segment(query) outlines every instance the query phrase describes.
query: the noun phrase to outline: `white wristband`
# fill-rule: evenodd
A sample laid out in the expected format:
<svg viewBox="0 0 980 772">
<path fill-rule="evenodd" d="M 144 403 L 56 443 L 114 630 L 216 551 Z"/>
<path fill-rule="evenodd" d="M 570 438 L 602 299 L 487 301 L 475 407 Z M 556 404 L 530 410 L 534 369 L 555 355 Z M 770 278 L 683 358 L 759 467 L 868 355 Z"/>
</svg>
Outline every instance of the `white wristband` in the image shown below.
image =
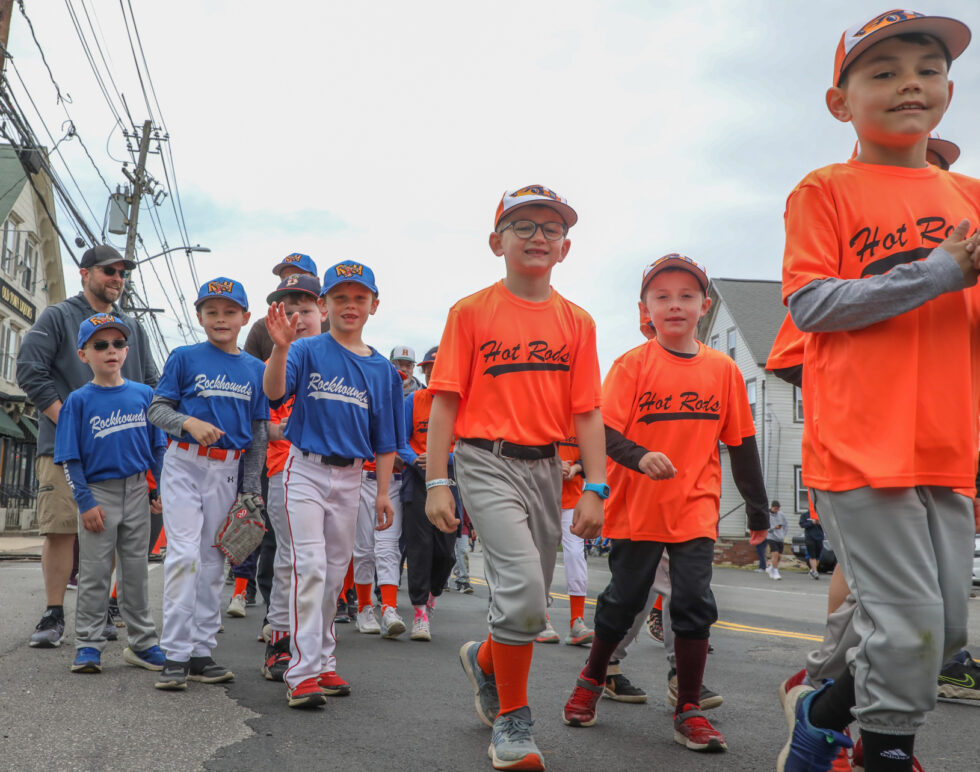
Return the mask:
<svg viewBox="0 0 980 772">
<path fill-rule="evenodd" d="M 456 482 L 448 478 L 441 478 L 437 479 L 431 480 L 425 483 L 426 490 L 441 486 L 456 487 Z"/>
</svg>

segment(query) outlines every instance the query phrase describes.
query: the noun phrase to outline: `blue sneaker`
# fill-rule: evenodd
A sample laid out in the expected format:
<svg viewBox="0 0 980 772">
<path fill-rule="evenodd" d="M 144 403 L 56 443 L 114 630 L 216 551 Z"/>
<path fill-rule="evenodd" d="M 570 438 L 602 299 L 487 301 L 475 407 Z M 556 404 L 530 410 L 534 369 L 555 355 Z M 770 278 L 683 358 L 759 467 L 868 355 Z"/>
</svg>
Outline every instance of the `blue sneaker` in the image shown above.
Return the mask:
<svg viewBox="0 0 980 772">
<path fill-rule="evenodd" d="M 124 659 L 127 663 L 153 671 L 161 671 L 166 661 L 166 656 L 159 646 L 155 645 L 140 651 L 136 651 L 129 647 L 125 648 L 123 654 Z"/>
<path fill-rule="evenodd" d="M 77 650 L 75 659 L 70 668 L 71 672 L 76 673 L 99 673 L 102 671 L 101 662 L 101 653 L 98 649 L 91 647 L 82 647 Z"/>
<path fill-rule="evenodd" d="M 470 641 L 462 645 L 459 654 L 460 661 L 466 675 L 474 688 L 476 713 L 482 723 L 487 726 L 493 728 L 499 709 L 499 699 L 494 675 L 486 675 L 479 666 L 477 656 L 481 641 Z"/>
<path fill-rule="evenodd" d="M 787 693 L 784 711 L 791 735 L 777 758 L 777 772 L 829 772 L 840 751 L 852 747 L 852 739 L 837 731 L 815 727 L 810 723 L 809 716 L 811 704 L 816 696 L 829 687 L 832 682 L 828 680 L 820 690 L 814 690 L 812 686 L 804 684 L 795 687 Z"/>
<path fill-rule="evenodd" d="M 529 707 L 525 706 L 513 712 L 499 715 L 494 722 L 491 743 L 488 749 L 488 755 L 492 761 L 494 769 L 512 769 L 526 771 L 543 771 L 545 768 L 542 755 L 535 743 L 531 730 L 533 723 Z"/>
</svg>

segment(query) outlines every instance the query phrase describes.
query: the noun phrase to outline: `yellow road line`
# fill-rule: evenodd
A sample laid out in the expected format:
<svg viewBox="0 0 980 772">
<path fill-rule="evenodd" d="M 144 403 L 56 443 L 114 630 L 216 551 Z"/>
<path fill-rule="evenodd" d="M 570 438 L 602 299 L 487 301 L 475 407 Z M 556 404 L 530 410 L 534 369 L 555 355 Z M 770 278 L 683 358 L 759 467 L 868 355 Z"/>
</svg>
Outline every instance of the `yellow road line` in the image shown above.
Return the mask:
<svg viewBox="0 0 980 772">
<path fill-rule="evenodd" d="M 769 628 L 757 627 L 719 620 L 714 627 L 728 631 L 789 638 L 814 642 L 822 642 L 822 637 L 792 631 Z M 569 595 L 553 592 L 551 597 L 563 600 L 569 600 Z M 471 583 L 486 586 L 486 581 L 471 576 Z M 596 606 L 596 600 L 586 597 L 585 604 L 589 606 Z"/>
</svg>

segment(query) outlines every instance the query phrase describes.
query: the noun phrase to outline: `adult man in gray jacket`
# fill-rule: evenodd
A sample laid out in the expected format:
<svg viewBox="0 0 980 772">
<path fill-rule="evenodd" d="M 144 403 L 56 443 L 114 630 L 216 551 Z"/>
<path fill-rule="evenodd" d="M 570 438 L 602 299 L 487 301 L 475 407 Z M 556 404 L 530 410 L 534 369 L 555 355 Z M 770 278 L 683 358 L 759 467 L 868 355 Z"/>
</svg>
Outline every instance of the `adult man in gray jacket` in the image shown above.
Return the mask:
<svg viewBox="0 0 980 772">
<path fill-rule="evenodd" d="M 134 331 L 128 340 L 129 352 L 121 372 L 125 378 L 155 387 L 159 374 L 150 352 L 146 333 L 135 320 L 120 313 L 116 303 L 121 297 L 128 274 L 136 264 L 125 259 L 111 246 L 99 245 L 84 252 L 80 265 L 82 292 L 44 310 L 33 327 L 25 334 L 17 358 L 17 383 L 40 412 L 36 465 L 38 485 L 37 511 L 40 534 L 44 537 L 42 563 L 47 607 L 30 641 L 31 647 L 48 648 L 59 646 L 64 629 L 63 601 L 72 566 L 78 511 L 62 469 L 53 463 L 55 428 L 62 403 L 70 393 L 91 380 L 91 371 L 78 357 L 76 348 L 77 332 L 82 321 L 97 313 L 111 313 L 121 318 Z"/>
</svg>

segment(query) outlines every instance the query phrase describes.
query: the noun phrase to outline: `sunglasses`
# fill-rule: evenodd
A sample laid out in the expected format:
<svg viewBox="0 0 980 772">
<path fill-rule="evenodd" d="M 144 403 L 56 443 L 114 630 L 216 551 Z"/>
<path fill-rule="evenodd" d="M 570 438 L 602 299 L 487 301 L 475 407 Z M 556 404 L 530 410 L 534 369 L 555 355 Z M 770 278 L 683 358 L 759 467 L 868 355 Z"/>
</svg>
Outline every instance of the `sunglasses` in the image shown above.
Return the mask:
<svg viewBox="0 0 980 772">
<path fill-rule="evenodd" d="M 125 339 L 114 339 L 110 341 L 106 340 L 99 340 L 92 343 L 92 348 L 97 351 L 105 351 L 111 346 L 116 349 L 124 349 L 128 344 Z"/>
<path fill-rule="evenodd" d="M 125 279 L 130 275 L 131 271 L 127 269 L 120 269 L 110 266 L 97 266 L 105 275 L 111 277 L 118 274 L 120 278 Z"/>
</svg>

